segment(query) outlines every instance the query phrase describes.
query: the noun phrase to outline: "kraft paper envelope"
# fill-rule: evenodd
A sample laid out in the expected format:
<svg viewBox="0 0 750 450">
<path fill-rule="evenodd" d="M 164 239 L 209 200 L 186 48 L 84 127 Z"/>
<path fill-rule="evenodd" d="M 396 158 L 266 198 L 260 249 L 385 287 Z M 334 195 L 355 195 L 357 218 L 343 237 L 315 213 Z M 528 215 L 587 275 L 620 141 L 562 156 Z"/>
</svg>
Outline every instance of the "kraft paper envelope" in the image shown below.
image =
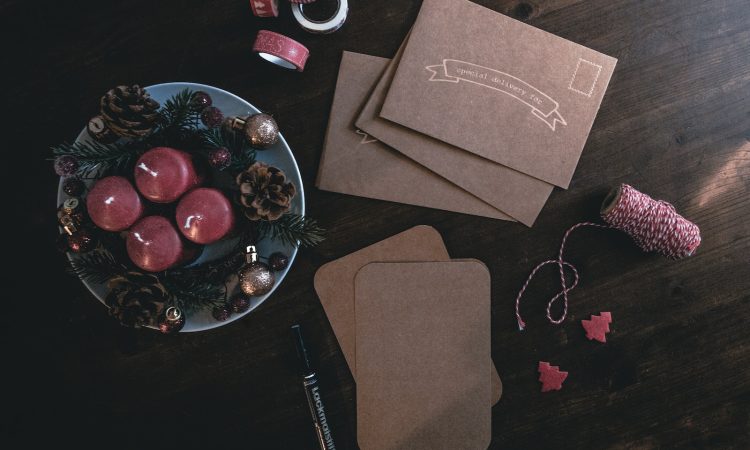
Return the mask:
<svg viewBox="0 0 750 450">
<path fill-rule="evenodd" d="M 407 41 L 408 36 L 375 87 L 356 122 L 356 126 L 386 144 L 423 166 L 444 177 L 527 226 L 531 226 L 542 209 L 553 189 L 553 185 L 486 159 L 421 133 L 416 132 L 393 122 L 380 118 L 379 114 Z"/>
<path fill-rule="evenodd" d="M 355 277 L 357 369 L 357 436 L 359 445 L 363 450 L 384 449 L 486 449 L 491 440 L 491 406 L 487 401 L 491 395 L 490 380 L 485 376 L 490 367 L 490 276 L 486 266 L 476 261 L 451 261 L 445 262 L 373 263 L 362 268 Z"/>
<path fill-rule="evenodd" d="M 372 88 L 387 64 L 386 59 L 344 52 L 341 64 L 325 142 L 316 184 L 320 189 L 378 199 L 428 207 L 499 219 L 512 220 L 509 216 L 394 151 L 376 140 L 357 130 L 354 126 L 354 121 Z"/>
<path fill-rule="evenodd" d="M 429 226 L 417 226 L 355 252 L 321 266 L 316 273 L 314 279 L 314 287 L 353 375 L 356 381 L 355 340 L 356 333 L 355 314 L 354 279 L 360 268 L 372 262 L 403 261 L 451 261 L 441 236 L 435 229 Z M 492 404 L 496 404 L 502 394 L 502 384 L 493 363 L 491 370 L 492 393 Z"/>
<path fill-rule="evenodd" d="M 568 186 L 615 67 L 616 59 L 561 38 L 465 0 L 424 0 L 380 114 L 384 118 L 563 188 Z"/>
</svg>

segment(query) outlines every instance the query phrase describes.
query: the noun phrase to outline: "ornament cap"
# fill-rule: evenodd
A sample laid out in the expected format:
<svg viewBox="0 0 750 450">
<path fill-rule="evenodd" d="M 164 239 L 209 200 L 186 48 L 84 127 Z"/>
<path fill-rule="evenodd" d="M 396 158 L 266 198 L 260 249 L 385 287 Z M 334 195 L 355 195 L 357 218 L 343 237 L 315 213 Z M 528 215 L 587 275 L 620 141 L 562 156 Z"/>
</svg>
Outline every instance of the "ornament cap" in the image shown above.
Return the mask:
<svg viewBox="0 0 750 450">
<path fill-rule="evenodd" d="M 258 254 L 255 245 L 248 245 L 246 248 L 246 262 L 250 263 L 259 261 L 258 260 Z"/>
<path fill-rule="evenodd" d="M 63 226 L 64 231 L 69 235 L 71 236 L 78 231 L 74 223 L 71 222 Z"/>
<path fill-rule="evenodd" d="M 166 310 L 165 315 L 167 320 L 170 321 L 178 321 L 182 317 L 182 313 L 180 309 L 176 307 L 172 306 Z"/>
<path fill-rule="evenodd" d="M 73 197 L 65 200 L 63 204 L 63 210 L 64 212 L 69 214 L 73 212 L 79 206 L 79 202 L 78 198 Z"/>
</svg>

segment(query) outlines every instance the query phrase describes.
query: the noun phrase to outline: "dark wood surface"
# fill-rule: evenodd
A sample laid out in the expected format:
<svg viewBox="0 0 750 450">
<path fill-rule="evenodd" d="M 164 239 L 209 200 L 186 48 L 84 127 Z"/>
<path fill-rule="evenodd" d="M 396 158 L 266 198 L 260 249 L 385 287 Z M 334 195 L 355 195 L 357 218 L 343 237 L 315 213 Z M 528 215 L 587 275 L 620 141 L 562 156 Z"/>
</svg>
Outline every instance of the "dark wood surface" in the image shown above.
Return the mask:
<svg viewBox="0 0 750 450">
<path fill-rule="evenodd" d="M 316 446 L 289 336 L 289 325 L 301 322 L 316 356 L 330 422 L 338 448 L 356 448 L 355 385 L 313 288 L 313 275 L 319 265 L 420 223 L 439 229 L 453 257 L 482 259 L 493 276 L 493 358 L 505 385 L 503 398 L 493 410 L 493 448 L 747 448 L 750 444 L 750 203 L 750 4 L 745 0 L 528 0 L 482 0 L 483 5 L 620 59 L 569 191 L 555 190 L 534 227 L 324 192 L 313 188 L 342 49 L 390 58 L 417 16 L 420 1 L 351 1 L 349 21 L 332 36 L 311 36 L 296 26 L 286 4 L 279 19 L 255 19 L 244 1 L 0 1 L 4 66 L 4 165 L 6 216 L 6 282 L 12 292 L 3 296 L 3 440 L 16 448 L 42 442 L 79 444 L 83 448 L 188 447 L 274 449 L 312 449 Z M 304 250 L 278 292 L 253 314 L 215 331 L 166 337 L 148 330 L 130 333 L 119 328 L 79 281 L 64 274 L 65 259 L 54 251 L 56 178 L 48 161 L 48 146 L 73 138 L 96 108 L 98 96 L 120 83 L 152 84 L 169 81 L 196 81 L 228 89 L 276 116 L 302 170 L 309 212 L 330 230 L 328 240 L 314 250 Z M 577 221 L 597 219 L 599 204 L 608 188 L 624 181 L 669 202 L 701 226 L 703 242 L 696 256 L 678 262 L 642 253 L 625 235 L 595 230 L 579 232 L 570 243 L 568 256 L 582 272 L 583 282 L 572 294 L 570 317 L 562 327 L 550 326 L 543 317 L 546 298 L 555 288 L 554 270 L 543 274 L 530 292 L 523 309 L 530 327 L 522 334 L 516 328 L 512 304 L 518 288 L 536 262 L 554 255 L 564 229 Z M 252 39 L 260 27 L 282 32 L 305 43 L 312 51 L 305 73 L 286 72 L 262 61 L 251 53 Z M 562 392 L 540 394 L 536 366 L 538 360 L 550 360 L 571 372 Z M 603 310 L 613 311 L 613 330 L 606 345 L 586 341 L 579 320 Z"/>
</svg>

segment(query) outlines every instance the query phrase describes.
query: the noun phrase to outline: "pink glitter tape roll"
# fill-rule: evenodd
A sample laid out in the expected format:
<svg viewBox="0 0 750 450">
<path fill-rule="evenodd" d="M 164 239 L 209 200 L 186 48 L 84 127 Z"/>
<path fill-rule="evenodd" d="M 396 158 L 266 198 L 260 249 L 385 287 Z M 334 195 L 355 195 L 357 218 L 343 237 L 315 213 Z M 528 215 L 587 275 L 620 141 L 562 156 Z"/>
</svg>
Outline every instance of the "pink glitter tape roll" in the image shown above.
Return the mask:
<svg viewBox="0 0 750 450">
<path fill-rule="evenodd" d="M 258 53 L 262 58 L 281 67 L 289 69 L 295 69 L 301 72 L 303 70 L 309 55 L 309 50 L 297 41 L 280 34 L 266 30 L 260 30 L 257 35 L 253 47 L 253 51 Z"/>
<path fill-rule="evenodd" d="M 279 12 L 278 5 L 278 0 L 250 0 L 250 4 L 253 14 L 258 17 L 278 17 Z"/>
</svg>

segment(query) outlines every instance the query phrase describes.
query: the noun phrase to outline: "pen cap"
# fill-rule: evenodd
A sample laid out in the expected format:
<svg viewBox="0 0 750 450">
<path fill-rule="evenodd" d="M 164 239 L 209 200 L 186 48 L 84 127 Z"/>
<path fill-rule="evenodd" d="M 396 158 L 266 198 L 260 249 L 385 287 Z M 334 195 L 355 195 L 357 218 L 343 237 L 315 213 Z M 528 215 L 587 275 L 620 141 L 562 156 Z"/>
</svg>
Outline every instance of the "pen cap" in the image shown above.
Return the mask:
<svg viewBox="0 0 750 450">
<path fill-rule="evenodd" d="M 300 367 L 304 374 L 308 374 L 313 372 L 308 352 L 307 351 L 302 334 L 300 325 L 296 324 L 291 327 L 292 333 L 294 339 L 298 357 L 300 362 Z"/>
</svg>

